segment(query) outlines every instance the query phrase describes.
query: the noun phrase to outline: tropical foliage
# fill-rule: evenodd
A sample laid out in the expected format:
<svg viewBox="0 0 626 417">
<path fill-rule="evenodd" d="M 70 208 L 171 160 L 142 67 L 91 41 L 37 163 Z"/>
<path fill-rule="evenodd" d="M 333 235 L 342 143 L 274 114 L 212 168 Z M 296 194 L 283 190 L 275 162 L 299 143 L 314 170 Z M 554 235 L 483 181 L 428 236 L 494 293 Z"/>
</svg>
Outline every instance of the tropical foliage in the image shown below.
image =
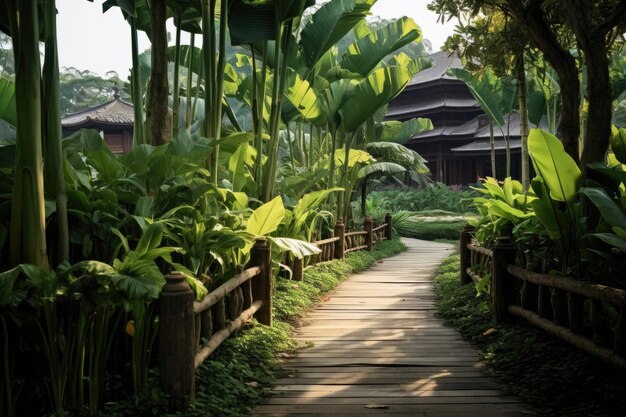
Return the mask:
<svg viewBox="0 0 626 417">
<path fill-rule="evenodd" d="M 2 372 L 0 388 L 0 408 L 2 415 L 97 415 L 103 403 L 102 390 L 113 374 L 125 376 L 138 404 L 150 391 L 148 384 L 159 323 L 156 303 L 168 271 L 182 271 L 199 301 L 210 291 L 236 274 L 248 262 L 255 239 L 269 240 L 274 261 L 284 269 L 284 252 L 299 258 L 320 252 L 309 242 L 329 235 L 337 218 L 351 219 L 353 191 L 384 176 L 426 183 L 427 168 L 420 156 L 402 146 L 411 136 L 433 127 L 427 119 L 383 123 L 386 104 L 402 91 L 414 74 L 430 65 L 426 58 L 407 55 L 421 39 L 421 31 L 411 19 L 403 18 L 370 28 L 364 20 L 376 0 L 331 0 L 303 20 L 303 12 L 315 2 L 180 1 L 158 2 L 105 0 L 103 11 L 118 8 L 130 25 L 133 63 L 129 85 L 125 86 L 135 108 L 134 147 L 127 155 L 114 155 L 97 131 L 82 131 L 61 140 L 60 114 L 91 105 L 87 98 L 105 99 L 117 77 L 106 80 L 72 69 L 59 72 L 56 40 L 56 10 L 54 2 L 13 1 L 3 2 L 0 28 L 12 39 L 16 77 L 0 77 L 0 119 L 15 129 L 15 139 L 1 142 L 0 211 L 0 317 Z M 153 45 L 149 54 L 137 51 L 137 33 L 146 31 Z M 164 22 L 172 16 L 176 27 L 175 46 L 168 48 Z M 181 45 L 181 31 L 191 33 L 190 45 Z M 336 44 L 347 36 L 352 40 L 341 52 Z M 10 71 L 10 60 L 2 58 L 2 71 Z M 41 66 L 39 40 L 45 45 Z M 203 48 L 193 44 L 201 35 Z M 20 366 L 36 356 L 32 366 Z"/>
</svg>

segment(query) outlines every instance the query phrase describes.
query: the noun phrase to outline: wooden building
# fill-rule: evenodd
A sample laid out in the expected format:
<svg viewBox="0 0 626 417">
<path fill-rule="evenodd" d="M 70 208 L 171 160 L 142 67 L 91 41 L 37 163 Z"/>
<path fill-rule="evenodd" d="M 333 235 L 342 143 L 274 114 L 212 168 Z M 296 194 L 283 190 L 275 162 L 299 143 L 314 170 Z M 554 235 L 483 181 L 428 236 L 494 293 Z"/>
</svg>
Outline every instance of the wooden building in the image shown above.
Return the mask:
<svg viewBox="0 0 626 417">
<path fill-rule="evenodd" d="M 427 160 L 433 179 L 449 185 L 476 183 L 480 177 L 492 176 L 490 158 L 491 149 L 489 120 L 463 81 L 447 76 L 447 71 L 452 68 L 463 68 L 462 62 L 457 56 L 441 51 L 431 55 L 432 66 L 416 75 L 403 92 L 390 103 L 385 119 L 404 121 L 417 117 L 430 118 L 434 126 L 433 130 L 418 135 L 408 141 L 406 146 L 417 152 Z M 520 178 L 520 140 L 519 115 L 515 112 L 505 117 L 507 124 L 503 130 L 509 138 L 512 160 L 511 174 L 515 178 Z M 505 178 L 505 144 L 502 132 L 496 126 L 494 131 L 497 167 L 496 178 Z"/>
<path fill-rule="evenodd" d="M 132 149 L 134 118 L 133 105 L 123 100 L 116 94 L 113 100 L 97 106 L 78 112 L 66 115 L 62 120 L 63 136 L 67 136 L 83 128 L 88 129 L 94 129 L 100 131 L 103 136 L 105 141 L 114 153 L 124 153 L 128 152 Z"/>
</svg>

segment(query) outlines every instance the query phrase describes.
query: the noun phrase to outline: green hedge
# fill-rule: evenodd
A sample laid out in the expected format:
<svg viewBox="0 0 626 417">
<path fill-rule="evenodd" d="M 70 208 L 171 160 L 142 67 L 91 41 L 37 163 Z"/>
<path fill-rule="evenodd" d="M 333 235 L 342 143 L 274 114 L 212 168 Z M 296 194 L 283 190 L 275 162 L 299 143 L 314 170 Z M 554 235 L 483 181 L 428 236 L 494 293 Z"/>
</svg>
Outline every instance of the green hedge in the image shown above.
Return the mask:
<svg viewBox="0 0 626 417">
<path fill-rule="evenodd" d="M 464 221 L 446 222 L 430 222 L 406 220 L 393 226 L 401 236 L 425 240 L 435 240 L 439 239 L 454 240 L 458 240 L 460 236 L 460 230 L 468 223 Z"/>
</svg>

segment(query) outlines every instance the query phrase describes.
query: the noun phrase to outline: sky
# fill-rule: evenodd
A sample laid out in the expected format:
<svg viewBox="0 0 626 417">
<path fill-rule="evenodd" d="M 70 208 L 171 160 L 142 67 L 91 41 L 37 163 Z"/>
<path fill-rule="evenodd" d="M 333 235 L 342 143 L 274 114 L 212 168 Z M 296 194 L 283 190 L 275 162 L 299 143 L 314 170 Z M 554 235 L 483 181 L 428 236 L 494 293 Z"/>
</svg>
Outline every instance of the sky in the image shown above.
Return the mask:
<svg viewBox="0 0 626 417">
<path fill-rule="evenodd" d="M 113 9 L 102 15 L 102 0 L 90 2 L 83 0 L 57 0 L 58 17 L 59 63 L 61 67 L 74 67 L 80 70 L 89 70 L 103 76 L 110 71 L 116 71 L 122 79 L 126 79 L 131 65 L 130 30 L 119 9 Z M 424 38 L 431 41 L 434 51 L 439 50 L 444 41 L 454 31 L 454 23 L 450 22 L 444 25 L 437 23 L 437 16 L 426 9 L 429 0 L 379 0 L 372 9 L 372 14 L 388 19 L 394 19 L 405 15 L 413 18 L 422 29 Z M 139 47 L 141 51 L 149 47 L 149 41 L 144 34 L 140 33 Z M 173 25 L 169 28 L 173 32 Z"/>
</svg>

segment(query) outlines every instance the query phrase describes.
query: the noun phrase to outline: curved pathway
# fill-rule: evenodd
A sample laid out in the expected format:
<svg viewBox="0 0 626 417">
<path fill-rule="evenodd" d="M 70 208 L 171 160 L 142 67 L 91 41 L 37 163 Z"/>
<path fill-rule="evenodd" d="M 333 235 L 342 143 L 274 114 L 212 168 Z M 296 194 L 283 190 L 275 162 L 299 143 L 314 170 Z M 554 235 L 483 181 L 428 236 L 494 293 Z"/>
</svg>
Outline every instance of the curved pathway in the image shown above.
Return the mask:
<svg viewBox="0 0 626 417">
<path fill-rule="evenodd" d="M 317 308 L 306 315 L 304 324 L 296 337 L 303 342 L 312 342 L 313 347 L 301 351 L 292 358 L 285 360 L 284 366 L 290 373 L 289 377 L 278 381 L 268 402 L 254 409 L 251 415 L 260 417 L 277 416 L 405 416 L 525 416 L 533 414 L 515 398 L 502 395 L 498 383 L 480 371 L 481 366 L 477 361 L 477 352 L 452 329 L 446 327 L 434 316 L 436 299 L 432 279 L 441 261 L 451 253 L 453 246 L 405 238 L 408 248 L 406 252 L 381 262 L 372 268 L 347 280 Z"/>
</svg>

